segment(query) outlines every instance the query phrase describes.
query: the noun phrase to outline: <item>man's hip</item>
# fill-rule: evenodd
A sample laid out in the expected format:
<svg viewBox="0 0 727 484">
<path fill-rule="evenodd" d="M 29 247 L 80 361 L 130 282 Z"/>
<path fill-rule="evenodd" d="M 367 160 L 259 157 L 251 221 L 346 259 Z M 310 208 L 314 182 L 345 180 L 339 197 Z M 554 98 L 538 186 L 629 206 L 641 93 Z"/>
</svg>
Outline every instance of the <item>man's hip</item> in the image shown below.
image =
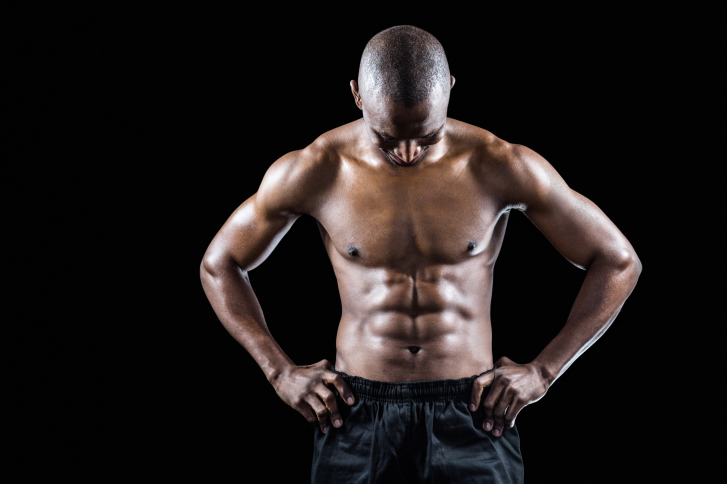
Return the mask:
<svg viewBox="0 0 727 484">
<path fill-rule="evenodd" d="M 469 411 L 468 406 L 474 380 L 480 375 L 459 379 L 395 383 L 371 380 L 349 375 L 331 368 L 345 379 L 354 394 L 355 404 L 349 407 L 334 390 L 343 419 L 343 425 L 338 428 L 330 426 L 325 435 L 317 426 L 314 430 L 314 448 L 311 477 L 314 484 L 337 483 L 435 482 L 440 483 L 501 483 L 513 484 L 523 482 L 523 467 L 517 428 L 507 429 L 501 437 L 494 437 L 483 429 L 484 411 L 481 406 L 476 412 Z"/>
</svg>

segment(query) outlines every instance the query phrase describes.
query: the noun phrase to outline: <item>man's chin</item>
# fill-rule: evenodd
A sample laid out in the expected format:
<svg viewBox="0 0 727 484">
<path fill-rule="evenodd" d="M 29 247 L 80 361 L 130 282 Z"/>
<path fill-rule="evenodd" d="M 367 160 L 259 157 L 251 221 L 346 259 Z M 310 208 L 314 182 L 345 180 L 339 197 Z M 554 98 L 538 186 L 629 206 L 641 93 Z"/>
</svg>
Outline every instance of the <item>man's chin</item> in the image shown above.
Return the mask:
<svg viewBox="0 0 727 484">
<path fill-rule="evenodd" d="M 422 153 L 413 161 L 414 162 L 408 163 L 402 162 L 392 155 L 388 154 L 390 153 L 385 153 L 390 162 L 396 165 L 397 166 L 405 166 L 403 167 L 413 166 L 419 163 L 424 157 L 426 153 L 426 151 Z"/>
</svg>

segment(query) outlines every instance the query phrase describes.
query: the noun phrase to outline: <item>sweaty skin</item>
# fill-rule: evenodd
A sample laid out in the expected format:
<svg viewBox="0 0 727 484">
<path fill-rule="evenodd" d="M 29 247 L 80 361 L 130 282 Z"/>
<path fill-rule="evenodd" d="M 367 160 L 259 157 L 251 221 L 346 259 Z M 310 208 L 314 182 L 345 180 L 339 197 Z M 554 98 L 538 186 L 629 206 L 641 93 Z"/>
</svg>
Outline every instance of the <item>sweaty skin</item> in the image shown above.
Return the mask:
<svg viewBox="0 0 727 484">
<path fill-rule="evenodd" d="M 331 385 L 351 404 L 353 394 L 327 360 L 299 367 L 288 358 L 270 334 L 247 274 L 266 259 L 298 217 L 306 213 L 315 219 L 338 281 L 342 310 L 336 343 L 336 369 L 369 379 L 396 382 L 469 377 L 498 365 L 498 369 L 475 380 L 471 410 L 483 404 L 487 417 L 483 428 L 497 437 L 513 424 L 521 408 L 542 398 L 553 381 L 609 327 L 636 283 L 642 265 L 630 243 L 596 205 L 570 188 L 547 161 L 528 148 L 506 142 L 486 130 L 446 117 L 447 100 L 434 99 L 408 110 L 385 99 L 362 99 L 355 81 L 350 82 L 357 106 L 363 111 L 363 118 L 325 133 L 303 150 L 288 153 L 269 167 L 257 191 L 234 212 L 210 244 L 202 262 L 201 273 L 204 290 L 225 328 L 255 359 L 281 398 L 325 432 L 328 425 L 343 425 Z M 568 261 L 588 272 L 564 327 L 532 362 L 518 365 L 505 357 L 493 362 L 490 311 L 494 267 L 511 210 L 521 210 Z M 486 399 L 479 398 L 485 386 L 492 387 Z"/>
</svg>

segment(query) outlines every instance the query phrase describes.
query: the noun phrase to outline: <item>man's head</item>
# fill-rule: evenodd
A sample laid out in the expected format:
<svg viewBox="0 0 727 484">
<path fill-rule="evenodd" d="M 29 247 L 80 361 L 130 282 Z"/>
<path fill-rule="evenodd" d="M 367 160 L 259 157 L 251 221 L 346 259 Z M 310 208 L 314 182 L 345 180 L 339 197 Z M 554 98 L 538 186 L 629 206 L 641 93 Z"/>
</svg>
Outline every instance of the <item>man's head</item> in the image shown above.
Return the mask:
<svg viewBox="0 0 727 484">
<path fill-rule="evenodd" d="M 357 106 L 362 110 L 370 138 L 393 164 L 410 165 L 420 160 L 429 147 L 442 139 L 450 91 L 454 83 L 443 48 L 434 36 L 421 29 L 411 26 L 396 26 L 380 32 L 368 42 L 361 59 L 358 81 L 351 81 L 351 86 Z"/>
</svg>

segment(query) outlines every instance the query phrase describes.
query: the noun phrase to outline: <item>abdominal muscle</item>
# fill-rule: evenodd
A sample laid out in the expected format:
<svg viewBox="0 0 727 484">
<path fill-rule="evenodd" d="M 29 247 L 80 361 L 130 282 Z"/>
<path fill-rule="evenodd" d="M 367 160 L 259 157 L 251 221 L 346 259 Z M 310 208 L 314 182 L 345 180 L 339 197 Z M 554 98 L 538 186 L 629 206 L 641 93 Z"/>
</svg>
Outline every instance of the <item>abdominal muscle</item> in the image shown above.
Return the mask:
<svg viewBox="0 0 727 484">
<path fill-rule="evenodd" d="M 385 279 L 360 277 L 348 280 L 349 284 L 339 284 L 349 291 L 341 291 L 343 312 L 338 331 L 335 369 L 348 374 L 374 380 L 396 382 L 462 378 L 479 374 L 493 367 L 491 344 L 491 327 L 489 315 L 490 285 L 483 280 L 474 281 L 472 277 L 436 277 L 429 280 L 419 280 L 399 274 L 389 273 Z M 435 271 L 441 276 L 443 271 Z"/>
</svg>

